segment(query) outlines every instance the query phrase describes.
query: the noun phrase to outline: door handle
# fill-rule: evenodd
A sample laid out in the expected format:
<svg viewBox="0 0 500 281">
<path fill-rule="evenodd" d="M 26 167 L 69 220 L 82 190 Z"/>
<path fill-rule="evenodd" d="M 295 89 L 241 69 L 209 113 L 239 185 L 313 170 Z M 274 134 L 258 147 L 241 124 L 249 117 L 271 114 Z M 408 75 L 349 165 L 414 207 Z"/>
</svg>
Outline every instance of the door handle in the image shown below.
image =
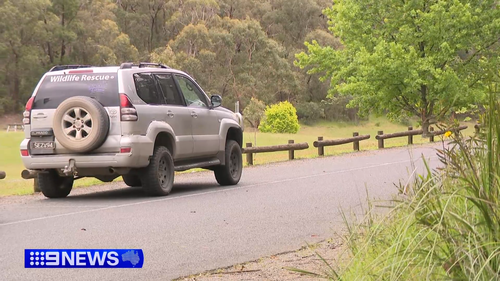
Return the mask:
<svg viewBox="0 0 500 281">
<path fill-rule="evenodd" d="M 36 119 L 40 119 L 47 118 L 47 115 L 41 114 L 37 115 L 34 115 L 33 118 Z"/>
<path fill-rule="evenodd" d="M 174 117 L 174 113 L 173 112 L 169 110 L 168 112 L 167 110 L 167 115 L 169 118 L 173 118 Z"/>
<path fill-rule="evenodd" d="M 196 112 L 194 110 L 193 112 L 192 110 L 191 115 L 193 118 L 197 118 L 198 116 Z"/>
</svg>

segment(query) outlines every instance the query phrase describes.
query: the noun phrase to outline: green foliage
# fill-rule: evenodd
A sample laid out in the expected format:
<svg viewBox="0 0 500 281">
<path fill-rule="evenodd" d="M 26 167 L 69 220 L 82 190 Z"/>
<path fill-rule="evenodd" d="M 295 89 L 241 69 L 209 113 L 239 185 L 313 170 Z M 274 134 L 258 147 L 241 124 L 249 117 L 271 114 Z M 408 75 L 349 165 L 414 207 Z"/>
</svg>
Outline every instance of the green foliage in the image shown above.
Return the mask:
<svg viewBox="0 0 500 281">
<path fill-rule="evenodd" d="M 359 110 L 355 107 L 346 107 L 352 99 L 352 96 L 342 95 L 331 95 L 330 97 L 322 101 L 322 106 L 324 110 L 326 120 L 344 121 L 349 122 L 356 122 L 360 119 L 358 115 Z"/>
<path fill-rule="evenodd" d="M 243 115 L 245 119 L 249 122 L 252 128 L 258 128 L 263 117 L 264 117 L 266 108 L 265 104 L 261 101 L 255 98 L 251 98 L 250 102 L 249 103 L 245 108 L 243 111 Z"/>
<path fill-rule="evenodd" d="M 500 275 L 500 159 L 498 155 L 500 151 L 500 103 L 498 99 L 498 90 L 493 87 L 487 114 L 481 122 L 484 126 L 479 134 L 471 138 L 466 138 L 453 130 L 455 124 L 443 125 L 441 129 L 449 129 L 451 140 L 450 144 L 443 143 L 443 148 L 437 151 L 442 166 L 433 171 L 426 162 L 425 174 L 416 176 L 414 181 L 400 186 L 401 195 L 396 200 L 386 204 L 394 208 L 380 220 L 375 217 L 371 208 L 362 224 L 347 223 L 349 234 L 347 242 L 349 253 L 349 260 L 343 268 L 326 277 L 336 280 L 497 280 Z"/>
<path fill-rule="evenodd" d="M 265 111 L 265 116 L 259 127 L 260 132 L 281 133 L 289 133 L 296 134 L 300 128 L 296 111 L 295 107 L 290 103 L 288 101 L 284 101 L 267 107 Z"/>
<path fill-rule="evenodd" d="M 309 125 L 325 117 L 324 111 L 321 105 L 321 104 L 316 103 L 312 102 L 303 102 L 296 105 L 298 119 L 305 124 Z"/>
<path fill-rule="evenodd" d="M 311 96 L 313 101 L 319 102 L 327 96 L 328 86 L 316 79 L 312 83 L 304 71 L 293 67 L 293 55 L 305 48 L 302 43 L 307 36 L 317 36 L 325 42 L 337 42 L 327 31 L 327 22 L 320 12 L 330 4 L 329 0 L 160 0 L 91 0 L 5 0 L 0 2 L 0 12 L 3 16 L 0 22 L 0 98 L 4 97 L 14 102 L 4 109 L 7 113 L 18 111 L 20 106 L 24 105 L 42 75 L 55 64 L 117 65 L 127 61 L 159 61 L 192 74 L 209 94 L 222 95 L 225 106 L 232 106 L 236 100 L 245 105 L 254 97 L 268 104 L 282 100 L 299 101 L 304 96 Z"/>
<path fill-rule="evenodd" d="M 329 18 L 330 31 L 341 39 L 345 48 L 335 49 L 330 46 L 321 46 L 316 40 L 306 44 L 308 51 L 298 54 L 296 64 L 303 68 L 310 68 L 309 73 L 320 73 L 331 82 L 332 94 L 336 92 L 354 96 L 349 106 L 358 106 L 364 115 L 374 110 L 379 113 L 388 112 L 393 118 L 409 114 L 420 117 L 425 132 L 430 124 L 441 119 L 454 108 L 479 103 L 485 99 L 485 83 L 498 68 L 500 50 L 497 43 L 500 36 L 500 11 L 496 0 L 476 1 L 443 0 L 435 1 L 422 0 L 410 1 L 374 0 L 361 1 L 353 0 L 340 0 L 324 12 Z"/>
</svg>

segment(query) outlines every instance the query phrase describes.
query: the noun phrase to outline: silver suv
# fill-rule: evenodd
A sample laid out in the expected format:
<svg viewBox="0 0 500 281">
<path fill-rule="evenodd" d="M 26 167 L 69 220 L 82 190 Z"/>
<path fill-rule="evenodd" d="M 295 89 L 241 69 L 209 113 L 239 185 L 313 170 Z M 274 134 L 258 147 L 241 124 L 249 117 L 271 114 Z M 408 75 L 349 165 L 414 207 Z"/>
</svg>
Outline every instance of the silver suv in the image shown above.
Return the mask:
<svg viewBox="0 0 500 281">
<path fill-rule="evenodd" d="M 25 137 L 20 146 L 22 160 L 26 168 L 21 175 L 26 179 L 37 177 L 39 187 L 45 196 L 51 198 L 65 197 L 70 193 L 75 179 L 86 177 L 94 177 L 108 183 L 121 175 L 128 186 L 141 186 L 146 193 L 153 196 L 163 196 L 169 194 L 173 186 L 174 172 L 197 168 L 213 169 L 217 183 L 224 185 L 234 185 L 239 182 L 242 172 L 242 144 L 243 122 L 242 115 L 220 107 L 222 99 L 216 95 L 208 97 L 197 83 L 186 73 L 161 64 L 145 63 L 136 64 L 124 63 L 120 66 L 106 67 L 75 66 L 56 66 L 43 76 L 26 105 L 23 122 L 25 126 Z"/>
</svg>

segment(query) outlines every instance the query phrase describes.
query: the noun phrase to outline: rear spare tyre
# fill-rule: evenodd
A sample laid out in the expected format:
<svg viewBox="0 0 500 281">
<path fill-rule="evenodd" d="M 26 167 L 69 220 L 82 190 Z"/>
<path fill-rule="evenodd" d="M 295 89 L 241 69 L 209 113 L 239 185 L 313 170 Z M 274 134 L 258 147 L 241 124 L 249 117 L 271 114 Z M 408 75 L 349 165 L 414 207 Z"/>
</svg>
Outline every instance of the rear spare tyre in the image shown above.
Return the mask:
<svg viewBox="0 0 500 281">
<path fill-rule="evenodd" d="M 77 96 L 68 99 L 61 103 L 56 109 L 53 120 L 53 128 L 54 134 L 58 142 L 67 149 L 77 153 L 82 153 L 89 152 L 96 149 L 102 145 L 107 136 L 109 128 L 109 119 L 106 111 L 102 105 L 97 101 L 89 97 Z"/>
</svg>

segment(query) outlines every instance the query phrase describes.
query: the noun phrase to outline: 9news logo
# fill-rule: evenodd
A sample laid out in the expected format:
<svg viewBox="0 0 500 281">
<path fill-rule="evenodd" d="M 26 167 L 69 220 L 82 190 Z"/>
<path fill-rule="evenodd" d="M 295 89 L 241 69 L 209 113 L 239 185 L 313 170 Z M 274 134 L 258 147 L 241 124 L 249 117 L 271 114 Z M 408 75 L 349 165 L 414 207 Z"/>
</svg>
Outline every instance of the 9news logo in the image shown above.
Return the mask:
<svg viewBox="0 0 500 281">
<path fill-rule="evenodd" d="M 142 249 L 78 249 L 25 249 L 25 268 L 143 268 L 144 257 Z"/>
</svg>

